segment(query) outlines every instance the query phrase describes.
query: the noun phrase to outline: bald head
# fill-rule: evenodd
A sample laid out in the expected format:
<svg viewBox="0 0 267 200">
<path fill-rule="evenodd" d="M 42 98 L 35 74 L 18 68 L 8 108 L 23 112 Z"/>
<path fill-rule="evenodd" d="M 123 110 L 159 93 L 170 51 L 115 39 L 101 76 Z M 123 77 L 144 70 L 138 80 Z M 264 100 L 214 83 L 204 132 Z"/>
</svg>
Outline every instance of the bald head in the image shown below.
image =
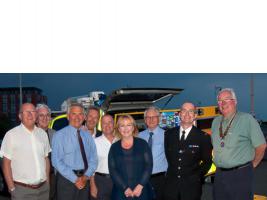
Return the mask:
<svg viewBox="0 0 267 200">
<path fill-rule="evenodd" d="M 180 113 L 179 114 L 181 122 L 181 126 L 185 129 L 193 125 L 197 115 L 196 112 L 196 108 L 194 104 L 190 102 L 184 102 L 186 103 L 182 104 Z"/>
<path fill-rule="evenodd" d="M 106 136 L 113 136 L 114 130 L 114 121 L 112 116 L 108 114 L 104 115 L 101 119 L 101 121 L 102 133 Z"/>
</svg>

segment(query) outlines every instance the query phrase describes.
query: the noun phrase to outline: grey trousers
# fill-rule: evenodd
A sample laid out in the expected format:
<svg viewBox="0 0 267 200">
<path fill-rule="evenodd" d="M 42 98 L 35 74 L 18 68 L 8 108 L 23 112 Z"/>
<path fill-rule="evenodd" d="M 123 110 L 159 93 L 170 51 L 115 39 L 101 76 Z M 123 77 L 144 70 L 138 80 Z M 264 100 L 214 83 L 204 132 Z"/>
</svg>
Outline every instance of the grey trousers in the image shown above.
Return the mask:
<svg viewBox="0 0 267 200">
<path fill-rule="evenodd" d="M 82 189 L 80 190 L 76 188 L 75 184 L 70 181 L 64 177 L 59 173 L 57 173 L 56 178 L 57 178 L 56 197 L 57 200 L 88 200 L 89 198 L 89 181 L 87 181 L 86 186 Z"/>
<path fill-rule="evenodd" d="M 51 174 L 50 177 L 50 188 L 49 199 L 52 200 L 56 200 L 56 178 L 55 174 Z"/>
<path fill-rule="evenodd" d="M 47 182 L 39 188 L 37 189 L 33 189 L 25 187 L 19 185 L 15 185 L 15 190 L 11 192 L 11 200 L 49 200 L 49 185 Z"/>
<path fill-rule="evenodd" d="M 97 200 L 110 200 L 111 198 L 112 189 L 113 185 L 111 178 L 109 178 L 95 174 L 95 182 L 98 189 L 97 198 Z"/>
</svg>

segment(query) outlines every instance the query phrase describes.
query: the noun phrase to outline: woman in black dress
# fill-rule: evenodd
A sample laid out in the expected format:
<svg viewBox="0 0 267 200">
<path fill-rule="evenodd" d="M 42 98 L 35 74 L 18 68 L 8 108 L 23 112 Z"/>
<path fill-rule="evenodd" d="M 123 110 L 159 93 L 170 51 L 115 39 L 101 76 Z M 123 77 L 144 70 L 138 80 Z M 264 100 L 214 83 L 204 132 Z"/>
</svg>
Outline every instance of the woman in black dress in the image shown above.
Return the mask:
<svg viewBox="0 0 267 200">
<path fill-rule="evenodd" d="M 149 182 L 149 179 L 152 172 L 153 163 L 152 160 L 152 154 L 150 149 L 146 141 L 137 137 L 138 131 L 135 121 L 130 115 L 124 115 L 119 117 L 116 126 L 116 133 L 120 139 L 120 140 L 113 144 L 110 149 L 108 161 L 110 175 L 114 184 L 112 194 L 112 200 L 126 200 L 130 199 L 141 200 L 151 200 L 153 195 L 152 187 Z"/>
</svg>

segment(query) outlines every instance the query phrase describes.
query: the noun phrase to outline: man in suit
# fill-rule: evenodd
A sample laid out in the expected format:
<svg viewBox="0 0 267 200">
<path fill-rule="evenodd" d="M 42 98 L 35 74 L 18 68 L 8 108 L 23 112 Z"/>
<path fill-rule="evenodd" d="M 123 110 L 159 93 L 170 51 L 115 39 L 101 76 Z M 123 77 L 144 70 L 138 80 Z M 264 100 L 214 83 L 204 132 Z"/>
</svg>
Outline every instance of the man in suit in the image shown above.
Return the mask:
<svg viewBox="0 0 267 200">
<path fill-rule="evenodd" d="M 196 118 L 196 108 L 191 102 L 187 102 L 182 105 L 179 115 L 181 120 L 180 127 L 173 128 L 165 132 L 165 138 L 164 142 L 165 152 L 168 164 L 168 170 L 167 168 L 164 196 L 165 200 L 200 200 L 202 192 L 202 181 L 204 176 L 208 171 L 212 163 L 212 146 L 210 136 L 194 126 L 194 122 Z"/>
<path fill-rule="evenodd" d="M 82 126 L 82 129 L 89 132 L 94 139 L 102 135 L 102 132 L 97 129 L 98 124 L 100 119 L 100 110 L 98 107 L 94 106 L 89 106 L 88 111 L 87 109 L 87 114 L 85 118 L 85 124 L 86 125 Z M 90 198 L 91 200 L 95 200 L 96 198 L 97 193 L 97 189 L 95 181 L 93 175 L 90 179 Z"/>
<path fill-rule="evenodd" d="M 85 130 L 89 131 L 89 134 L 90 132 L 93 138 L 94 138 L 98 137 L 102 135 L 102 132 L 97 129 L 98 124 L 100 119 L 100 109 L 98 107 L 94 106 L 90 106 L 88 109 L 87 114 L 85 120 L 86 121 L 85 126 L 86 124 Z"/>
<path fill-rule="evenodd" d="M 36 123 L 37 127 L 42 128 L 45 132 L 46 130 L 47 136 L 48 136 L 50 145 L 51 145 L 53 136 L 54 135 L 56 131 L 52 129 L 48 128 L 49 124 L 51 120 L 51 109 L 45 104 L 37 104 L 36 109 L 37 115 L 37 119 Z"/>
<path fill-rule="evenodd" d="M 44 130 L 47 134 L 49 141 L 50 146 L 51 146 L 53 135 L 54 135 L 56 131 L 52 129 L 48 128 L 51 118 L 51 109 L 45 104 L 37 104 L 36 109 L 37 115 L 37 119 L 36 123 L 37 127 L 38 127 Z M 50 188 L 49 199 L 52 200 L 56 199 L 56 179 L 54 171 L 54 167 L 50 167 Z M 51 151 L 49 154 L 50 166 L 51 166 Z"/>
</svg>

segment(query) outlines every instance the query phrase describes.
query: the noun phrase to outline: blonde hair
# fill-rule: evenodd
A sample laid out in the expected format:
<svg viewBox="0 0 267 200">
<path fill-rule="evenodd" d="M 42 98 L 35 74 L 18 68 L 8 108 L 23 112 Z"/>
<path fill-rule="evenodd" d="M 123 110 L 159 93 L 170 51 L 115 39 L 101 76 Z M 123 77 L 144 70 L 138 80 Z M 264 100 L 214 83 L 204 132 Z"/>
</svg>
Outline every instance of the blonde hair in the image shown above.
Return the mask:
<svg viewBox="0 0 267 200">
<path fill-rule="evenodd" d="M 120 139 L 122 138 L 121 133 L 119 131 L 119 126 L 123 120 L 129 120 L 132 124 L 134 128 L 134 130 L 132 134 L 135 137 L 137 137 L 139 131 L 138 130 L 136 123 L 134 119 L 131 115 L 121 115 L 118 119 L 116 124 L 115 131 L 115 136 L 119 138 Z"/>
</svg>

